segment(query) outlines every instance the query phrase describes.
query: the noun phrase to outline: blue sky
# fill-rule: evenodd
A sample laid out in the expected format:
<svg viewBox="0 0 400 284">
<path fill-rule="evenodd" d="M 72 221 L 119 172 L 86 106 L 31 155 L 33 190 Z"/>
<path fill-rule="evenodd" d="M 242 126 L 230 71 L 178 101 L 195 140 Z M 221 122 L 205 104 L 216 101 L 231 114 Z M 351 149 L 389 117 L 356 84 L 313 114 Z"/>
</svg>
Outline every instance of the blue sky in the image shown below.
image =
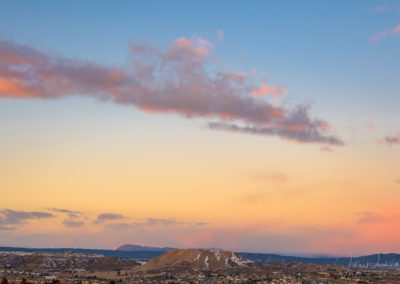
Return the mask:
<svg viewBox="0 0 400 284">
<path fill-rule="evenodd" d="M 399 190 L 398 147 L 400 143 L 399 90 L 400 3 L 393 1 L 292 1 L 1 1 L 0 6 L 0 71 L 4 78 L 0 76 L 0 131 L 7 138 L 0 140 L 5 159 L 0 164 L 0 187 L 8 191 L 5 201 L 13 211 L 0 210 L 0 244 L 24 245 L 29 236 L 42 237 L 58 246 L 68 246 L 68 236 L 79 230 L 88 230 L 74 245 L 88 247 L 93 236 L 100 236 L 94 247 L 113 247 L 129 241 L 150 245 L 219 247 L 241 250 L 286 252 L 284 246 L 295 252 L 333 252 L 339 242 L 347 250 L 354 242 L 361 243 L 356 252 L 362 253 L 382 247 L 387 251 L 399 250 L 398 239 L 400 232 L 390 233 L 393 227 L 398 226 Z M 132 59 L 139 54 L 129 51 L 134 44 L 144 44 L 151 55 L 160 54 L 173 67 L 177 62 L 187 69 L 173 69 L 172 75 L 193 84 L 194 88 L 169 89 L 174 81 L 163 81 L 170 73 L 152 81 L 151 75 L 137 81 Z M 64 228 L 60 220 L 66 216 L 52 210 L 54 220 L 29 219 L 7 224 L 18 210 L 38 211 L 54 207 L 80 211 L 85 228 Z M 110 243 L 107 230 L 115 224 L 94 225 L 89 221 L 103 213 L 122 214 L 127 232 L 113 231 L 119 243 Z M 278 88 L 284 85 L 288 94 L 256 93 L 263 81 Z M 245 75 L 245 88 L 231 78 L 218 81 L 217 71 L 228 77 Z M 17 87 L 30 87 L 32 82 L 43 87 L 27 93 Z M 159 220 L 159 227 L 144 228 L 153 217 Z M 209 121 L 216 122 L 222 131 L 210 131 Z M 204 77 L 185 77 L 193 70 Z M 171 235 L 174 228 L 187 238 Z M 26 54 L 35 54 L 32 61 L 24 61 Z M 278 245 L 270 246 L 264 239 L 274 240 Z M 269 112 L 270 108 L 282 111 L 283 115 Z M 207 223 L 206 228 L 197 228 L 196 223 Z M 232 242 L 225 244 L 225 236 L 232 236 Z M 310 105 L 309 112 L 303 111 L 301 105 Z M 49 66 L 54 67 L 52 74 L 47 73 Z M 76 203 L 74 198 L 79 198 L 83 205 Z M 208 91 L 201 93 L 199 85 Z M 95 69 L 87 61 L 96 63 Z"/>
</svg>

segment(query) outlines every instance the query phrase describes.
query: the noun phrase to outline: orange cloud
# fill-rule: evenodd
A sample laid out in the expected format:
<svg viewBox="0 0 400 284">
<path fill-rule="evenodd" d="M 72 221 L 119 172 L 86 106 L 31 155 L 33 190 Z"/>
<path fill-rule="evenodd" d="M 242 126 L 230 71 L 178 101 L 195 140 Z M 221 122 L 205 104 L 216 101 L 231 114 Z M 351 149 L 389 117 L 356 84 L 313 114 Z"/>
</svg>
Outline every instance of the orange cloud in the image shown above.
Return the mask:
<svg viewBox="0 0 400 284">
<path fill-rule="evenodd" d="M 182 37 L 175 40 L 175 44 L 171 46 L 166 56 L 171 59 L 175 59 L 179 58 L 183 56 L 188 59 L 197 60 L 203 59 L 209 52 L 210 48 L 213 47 L 211 43 L 199 37 L 193 40 L 185 38 L 186 37 Z"/>
<path fill-rule="evenodd" d="M 24 97 L 29 96 L 33 93 L 32 89 L 26 88 L 26 87 L 22 85 L 20 81 L 15 79 L 4 79 L 0 78 L 0 95 L 5 96 Z"/>
<path fill-rule="evenodd" d="M 286 94 L 286 90 L 285 86 L 270 86 L 266 83 L 268 82 L 263 81 L 259 89 L 254 89 L 253 92 L 254 96 L 258 96 L 257 97 L 261 96 L 270 95 L 276 95 L 281 96 Z"/>
</svg>

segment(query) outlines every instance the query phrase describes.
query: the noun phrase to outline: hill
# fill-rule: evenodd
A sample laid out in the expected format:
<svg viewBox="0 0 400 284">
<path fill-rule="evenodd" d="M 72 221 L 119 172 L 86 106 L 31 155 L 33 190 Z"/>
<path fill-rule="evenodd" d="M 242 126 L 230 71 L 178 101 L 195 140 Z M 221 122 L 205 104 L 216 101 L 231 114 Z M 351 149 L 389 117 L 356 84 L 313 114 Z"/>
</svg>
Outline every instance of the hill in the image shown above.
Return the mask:
<svg viewBox="0 0 400 284">
<path fill-rule="evenodd" d="M 165 271 L 196 271 L 200 270 L 205 271 L 214 271 L 230 269 L 250 268 L 257 265 L 256 263 L 230 251 L 199 249 L 174 249 L 163 254 L 151 260 L 147 263 L 135 269 L 136 272 Z"/>
</svg>

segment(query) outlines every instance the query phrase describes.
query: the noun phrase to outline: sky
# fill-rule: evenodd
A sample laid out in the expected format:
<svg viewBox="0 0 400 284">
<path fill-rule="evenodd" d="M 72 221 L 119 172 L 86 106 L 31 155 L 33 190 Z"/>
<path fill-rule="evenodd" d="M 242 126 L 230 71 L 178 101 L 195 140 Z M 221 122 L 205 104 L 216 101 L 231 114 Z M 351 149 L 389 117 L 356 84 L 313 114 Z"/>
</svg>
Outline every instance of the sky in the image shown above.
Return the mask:
<svg viewBox="0 0 400 284">
<path fill-rule="evenodd" d="M 400 73 L 400 4 L 395 1 L 175 1 L 42 1 L 1 1 L 0 7 L 0 246 L 98 248 L 110 249 L 126 243 L 183 248 L 219 248 L 239 251 L 296 254 L 304 253 L 358 255 L 380 252 L 400 252 L 400 170 L 398 161 L 400 157 Z"/>
</svg>

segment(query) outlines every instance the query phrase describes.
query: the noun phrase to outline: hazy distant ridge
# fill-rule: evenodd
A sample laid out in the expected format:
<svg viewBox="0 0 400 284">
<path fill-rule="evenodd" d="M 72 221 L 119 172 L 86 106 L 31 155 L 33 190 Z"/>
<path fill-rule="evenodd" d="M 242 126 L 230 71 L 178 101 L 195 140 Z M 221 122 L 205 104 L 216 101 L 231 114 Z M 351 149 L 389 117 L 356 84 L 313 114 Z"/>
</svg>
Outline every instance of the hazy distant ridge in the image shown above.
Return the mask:
<svg viewBox="0 0 400 284">
<path fill-rule="evenodd" d="M 172 250 L 174 248 L 166 247 L 155 247 L 145 246 L 130 244 L 126 244 L 115 248 L 112 250 L 123 251 L 131 252 L 136 251 L 160 251 L 164 252 Z"/>
</svg>

